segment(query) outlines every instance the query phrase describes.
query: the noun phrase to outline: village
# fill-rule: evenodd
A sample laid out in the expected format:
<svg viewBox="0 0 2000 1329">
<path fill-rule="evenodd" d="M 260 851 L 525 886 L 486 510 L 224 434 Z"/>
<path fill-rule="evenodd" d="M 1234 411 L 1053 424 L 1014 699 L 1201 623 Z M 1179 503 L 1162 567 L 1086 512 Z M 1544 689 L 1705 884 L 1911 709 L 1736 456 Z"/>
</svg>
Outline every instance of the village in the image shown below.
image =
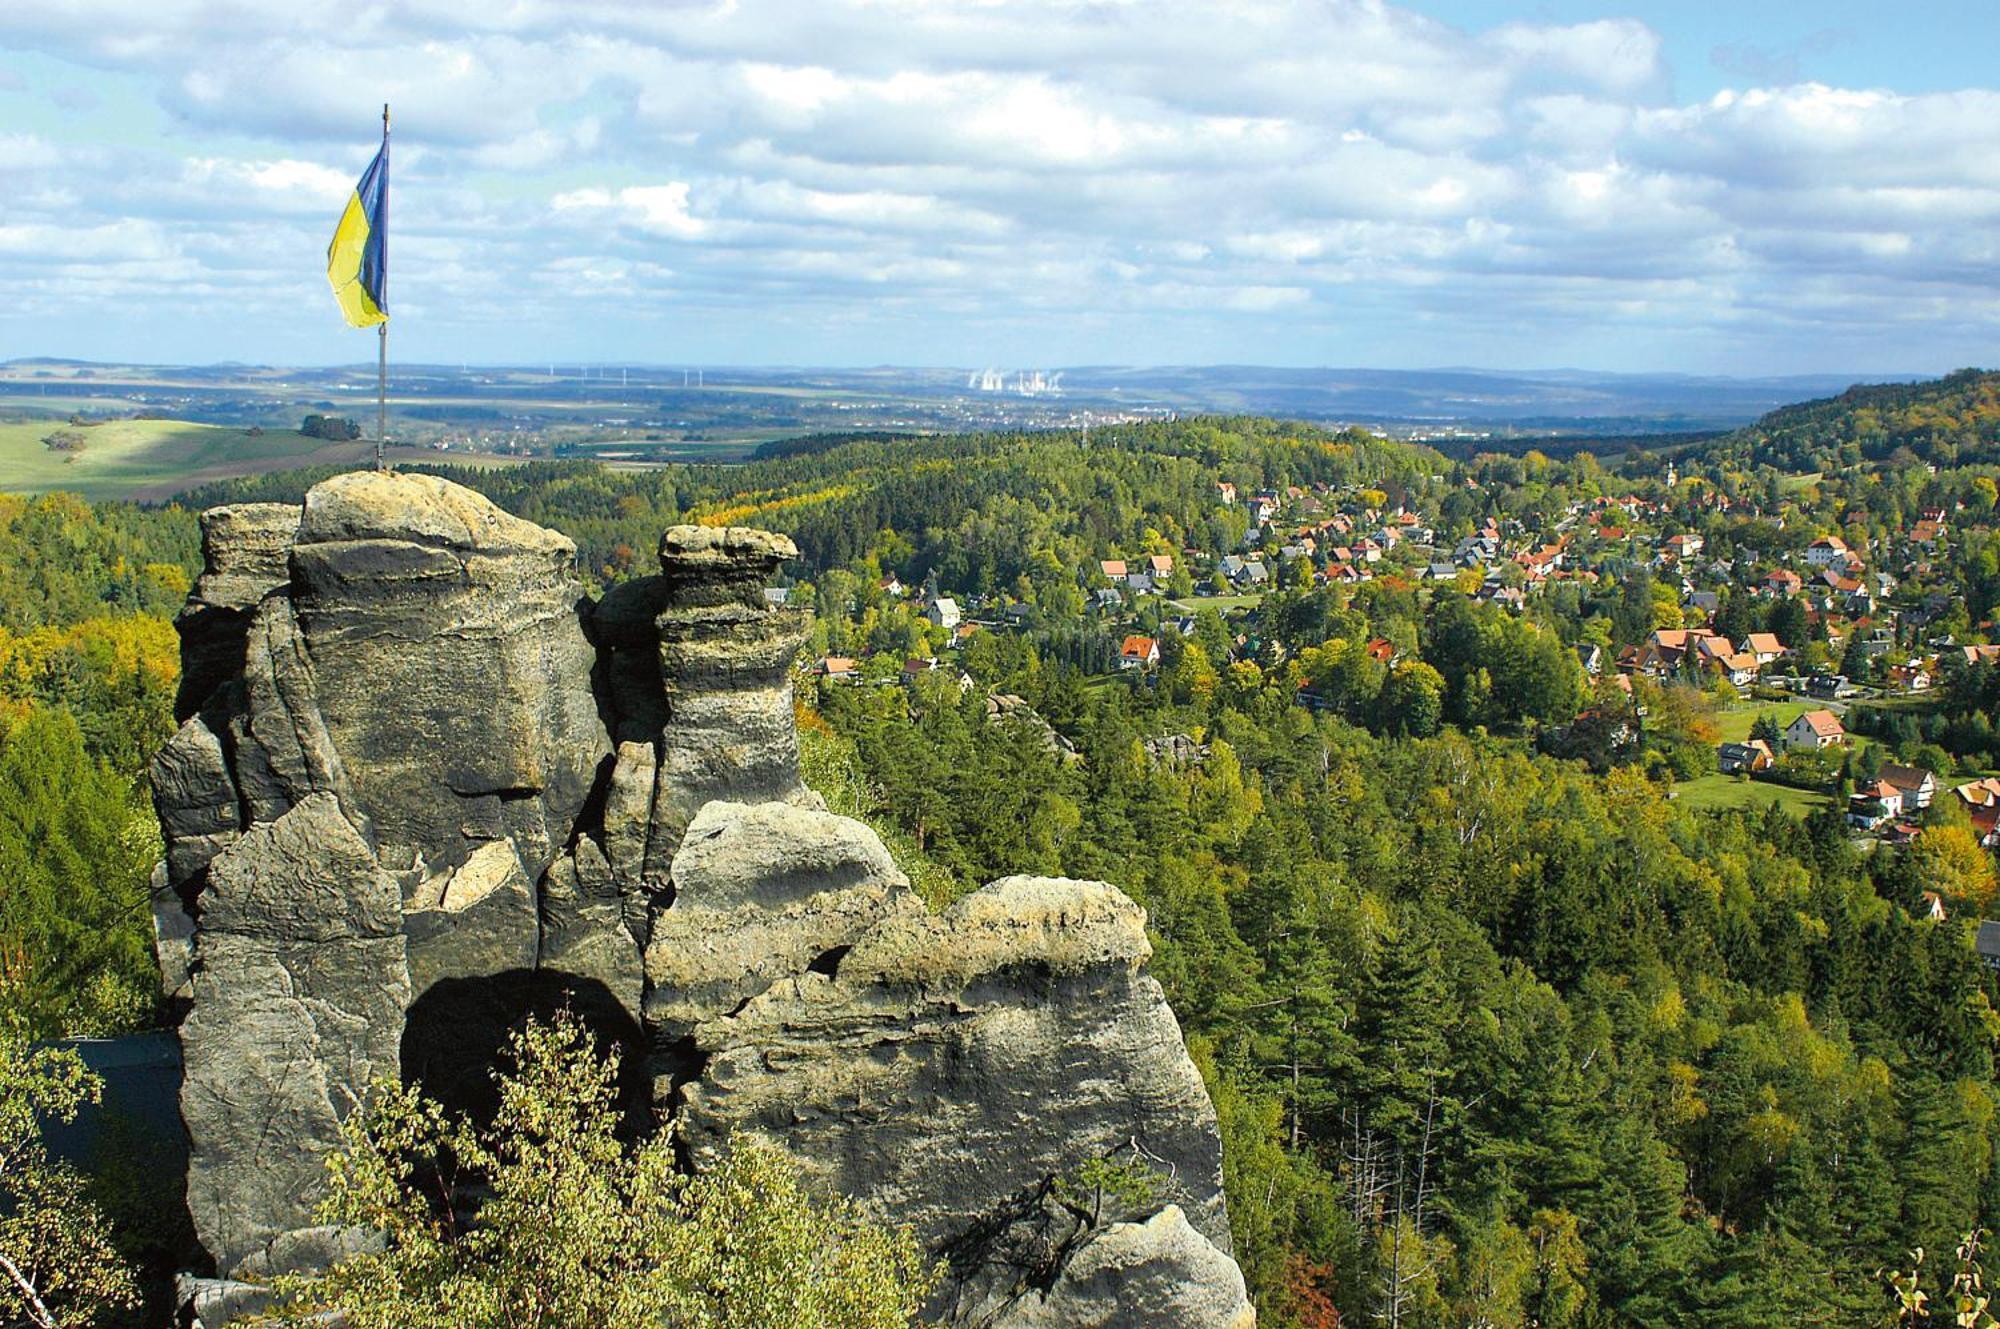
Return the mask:
<svg viewBox="0 0 2000 1329">
<path fill-rule="evenodd" d="M 1146 688 L 1208 613 L 1222 621 L 1223 667 L 1248 660 L 1273 675 L 1299 652 L 1260 612 L 1271 595 L 1326 590 L 1383 625 L 1357 645 L 1385 672 L 1422 656 L 1423 608 L 1447 591 L 1562 637 L 1575 662 L 1580 702 L 1574 724 L 1548 727 L 1543 745 L 1558 753 L 1571 730 L 1608 727 L 1614 756 L 1625 761 L 1648 745 L 1648 707 L 1634 685 L 1699 695 L 1718 719 L 1688 791 L 1722 805 L 1749 805 L 1757 792 L 1715 783 L 1752 781 L 1797 811 L 1844 800 L 1847 823 L 1857 837 L 1907 843 L 1935 807 L 1954 806 L 1970 818 L 1983 845 L 2000 847 L 2000 775 L 1898 762 L 1878 739 L 1848 731 L 1857 704 L 1874 717 L 1936 703 L 1932 691 L 1953 671 L 1993 665 L 2000 646 L 1952 635 L 1949 547 L 1964 505 L 1923 507 L 1905 529 L 1872 528 L 1869 509 L 1851 506 L 1837 529 L 1801 502 L 1680 473 L 1671 461 L 1657 475 L 1541 507 L 1511 503 L 1522 487 L 1472 467 L 1410 487 L 1393 502 L 1383 489 L 1324 484 L 1257 487 L 1217 479 L 1211 501 L 1228 519 L 1209 528 L 1241 535 L 1227 542 L 1110 550 L 1074 569 L 1073 597 L 984 595 L 927 580 L 909 587 L 890 571 L 846 608 L 858 615 L 865 600 L 881 607 L 869 620 L 905 622 L 903 650 L 827 650 L 807 670 L 824 682 L 910 682 L 944 669 L 969 693 L 976 683 L 955 661 L 981 633 L 1013 634 L 1081 624 L 1091 645 L 1075 661 L 1088 674 Z M 1593 611 L 1640 586 L 1652 629 L 1620 643 L 1616 617 Z M 1298 701 L 1319 709 L 1327 700 L 1310 680 L 1299 680 Z M 1396 631 L 1397 605 L 1414 605 L 1417 612 Z"/>
</svg>

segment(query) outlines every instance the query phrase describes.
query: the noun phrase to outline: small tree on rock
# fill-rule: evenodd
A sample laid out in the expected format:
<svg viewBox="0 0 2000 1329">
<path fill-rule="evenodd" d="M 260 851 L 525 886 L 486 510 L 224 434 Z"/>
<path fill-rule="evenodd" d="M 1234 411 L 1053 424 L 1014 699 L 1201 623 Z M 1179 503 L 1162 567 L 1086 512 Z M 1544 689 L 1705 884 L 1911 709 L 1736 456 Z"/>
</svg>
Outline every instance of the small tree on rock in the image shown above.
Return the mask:
<svg viewBox="0 0 2000 1329">
<path fill-rule="evenodd" d="M 772 1148 L 740 1141 L 718 1167 L 691 1179 L 677 1172 L 671 1140 L 662 1133 L 631 1149 L 619 1139 L 616 1054 L 598 1054 L 580 1018 L 566 1013 L 528 1025 L 511 1040 L 512 1071 L 497 1076 L 501 1106 L 490 1128 L 452 1117 L 414 1088 L 385 1083 L 344 1128 L 345 1146 L 329 1158 L 329 1190 L 320 1221 L 380 1232 L 381 1249 L 350 1257 L 319 1277 L 288 1284 L 292 1325 L 337 1306 L 353 1329 L 788 1329 L 901 1329 L 912 1322 L 932 1282 L 909 1232 L 873 1226 L 849 1202 L 813 1197 L 787 1156 Z"/>
<path fill-rule="evenodd" d="M 139 1298 L 134 1277 L 109 1240 L 109 1224 L 87 1196 L 85 1179 L 68 1165 L 50 1159 L 41 1140 L 44 1121 L 71 1122 L 82 1107 L 97 1101 L 102 1084 L 69 1048 L 35 1048 L 16 1031 L 0 1032 L 0 1216 L 0 1322 L 43 1329 L 83 1329 L 113 1310 L 136 1308 Z"/>
</svg>

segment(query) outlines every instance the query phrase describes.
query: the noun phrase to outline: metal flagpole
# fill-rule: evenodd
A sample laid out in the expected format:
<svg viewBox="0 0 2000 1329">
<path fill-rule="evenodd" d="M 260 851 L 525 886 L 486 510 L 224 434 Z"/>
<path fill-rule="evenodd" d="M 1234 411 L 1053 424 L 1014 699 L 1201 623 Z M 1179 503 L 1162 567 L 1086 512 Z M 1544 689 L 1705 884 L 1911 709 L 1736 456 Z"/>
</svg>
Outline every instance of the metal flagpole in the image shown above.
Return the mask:
<svg viewBox="0 0 2000 1329">
<path fill-rule="evenodd" d="M 386 349 L 388 329 L 387 323 L 378 325 L 378 426 L 376 444 L 376 463 L 378 471 L 385 469 L 384 458 L 384 447 L 386 431 Z"/>
<path fill-rule="evenodd" d="M 378 327 L 378 426 L 376 444 L 376 463 L 378 472 L 385 469 L 384 454 L 386 435 L 386 356 L 388 325 L 386 318 Z M 382 229 L 381 244 L 381 262 L 382 284 L 386 289 L 387 256 L 388 183 L 385 179 L 379 211 L 379 223 Z M 385 103 L 383 110 L 383 150 L 386 164 L 390 127 L 389 105 Z"/>
</svg>

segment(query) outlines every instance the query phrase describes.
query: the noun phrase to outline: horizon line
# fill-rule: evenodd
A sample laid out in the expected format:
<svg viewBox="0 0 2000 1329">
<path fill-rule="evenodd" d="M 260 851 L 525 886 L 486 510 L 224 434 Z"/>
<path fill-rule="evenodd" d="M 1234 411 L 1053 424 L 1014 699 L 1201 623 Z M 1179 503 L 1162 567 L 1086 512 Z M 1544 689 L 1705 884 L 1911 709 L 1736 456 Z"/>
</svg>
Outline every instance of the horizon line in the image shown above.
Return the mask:
<svg viewBox="0 0 2000 1329">
<path fill-rule="evenodd" d="M 1646 370 L 1605 370 L 1566 365 L 1519 369 L 1457 364 L 1410 367 L 1357 364 L 1285 365 L 1254 361 L 1189 361 L 1149 363 L 1086 362 L 1069 364 L 908 364 L 889 362 L 849 365 L 790 363 L 557 359 L 553 361 L 408 360 L 401 363 L 404 370 L 516 371 L 569 380 L 588 370 L 683 372 L 696 370 L 759 373 L 914 373 L 1053 372 L 1148 373 L 1202 371 L 1261 371 L 1291 374 L 1350 373 L 1411 375 L 1454 374 L 1533 379 L 1578 376 L 1615 380 L 1656 379 L 1746 383 L 1778 383 L 1842 379 L 1852 384 L 1934 379 L 1983 366 L 1920 369 L 1814 370 L 1777 374 L 1731 374 L 1672 369 Z M 376 368 L 373 360 L 314 363 L 255 362 L 236 360 L 200 362 L 97 360 L 71 356 L 29 355 L 0 360 L 0 370 L 36 366 L 143 370 L 350 371 Z"/>
</svg>

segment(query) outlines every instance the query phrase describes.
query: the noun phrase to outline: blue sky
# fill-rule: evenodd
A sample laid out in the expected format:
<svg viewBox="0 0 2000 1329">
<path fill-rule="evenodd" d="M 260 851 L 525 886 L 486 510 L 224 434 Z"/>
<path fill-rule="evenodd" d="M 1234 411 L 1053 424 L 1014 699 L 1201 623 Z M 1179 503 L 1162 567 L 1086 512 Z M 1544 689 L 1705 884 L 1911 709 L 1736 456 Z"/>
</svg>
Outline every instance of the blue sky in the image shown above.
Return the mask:
<svg viewBox="0 0 2000 1329">
<path fill-rule="evenodd" d="M 669 0 L 379 0 L 357 6 L 220 0 L 14 0 L 0 24 L 0 356 L 315 363 L 364 360 L 373 338 L 342 328 L 322 278 L 324 244 L 388 99 L 398 107 L 391 264 L 395 355 L 425 360 L 1007 366 L 1245 362 L 1406 367 L 1453 364 L 1735 373 L 1924 372 L 2000 361 L 2000 78 L 1986 67 L 2000 27 L 1994 4 L 1680 0 Z"/>
<path fill-rule="evenodd" d="M 1569 25 L 1617 15 L 1641 20 L 1659 34 L 1678 96 L 1697 100 L 1749 82 L 1815 81 L 1850 88 L 1887 87 L 1905 93 L 1935 92 L 1994 85 L 1992 39 L 1999 30 L 1992 5 L 1984 0 L 1914 0 L 1900 4 L 1876 0 L 1662 0 L 1607 4 L 1597 0 L 1438 0 L 1413 6 L 1432 17 L 1476 31 L 1518 21 Z"/>
</svg>

